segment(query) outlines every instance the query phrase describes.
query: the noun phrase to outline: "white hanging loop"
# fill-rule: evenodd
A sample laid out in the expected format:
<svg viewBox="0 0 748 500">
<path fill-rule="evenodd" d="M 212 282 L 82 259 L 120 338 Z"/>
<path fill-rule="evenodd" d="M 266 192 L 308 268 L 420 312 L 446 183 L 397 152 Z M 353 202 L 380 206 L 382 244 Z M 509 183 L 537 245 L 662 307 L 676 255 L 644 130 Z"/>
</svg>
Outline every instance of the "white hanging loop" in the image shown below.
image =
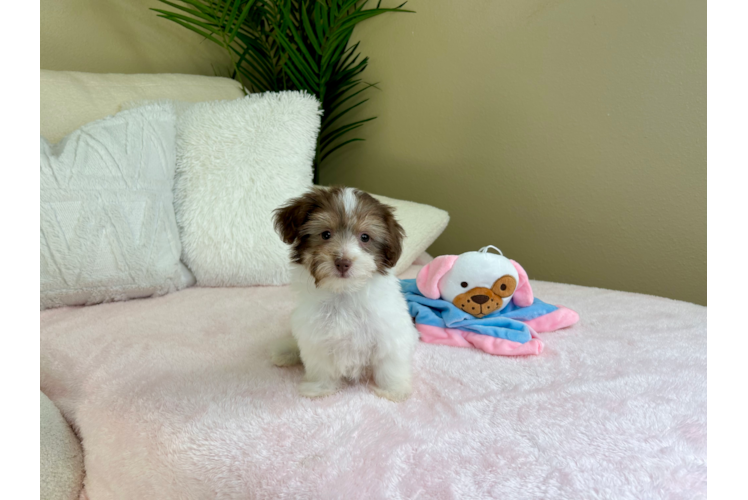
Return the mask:
<svg viewBox="0 0 748 500">
<path fill-rule="evenodd" d="M 483 253 L 487 253 L 489 249 L 492 249 L 499 253 L 502 257 L 503 255 L 503 254 L 501 250 L 496 247 L 492 245 L 488 245 L 480 249 L 479 252 Z"/>
</svg>

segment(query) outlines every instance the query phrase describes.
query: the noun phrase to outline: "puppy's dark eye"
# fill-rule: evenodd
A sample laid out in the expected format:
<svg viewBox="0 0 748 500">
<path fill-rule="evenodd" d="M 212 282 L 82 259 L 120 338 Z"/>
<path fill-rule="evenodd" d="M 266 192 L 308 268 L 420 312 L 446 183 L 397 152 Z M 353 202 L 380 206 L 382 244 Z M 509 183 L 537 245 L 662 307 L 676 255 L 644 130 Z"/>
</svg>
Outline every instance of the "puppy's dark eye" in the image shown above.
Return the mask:
<svg viewBox="0 0 748 500">
<path fill-rule="evenodd" d="M 461 285 L 463 288 L 467 288 L 468 287 L 468 283 L 466 282 L 462 282 Z"/>
<path fill-rule="evenodd" d="M 361 241 L 365 243 L 369 241 L 370 240 L 370 236 L 367 234 L 362 234 L 360 237 Z"/>
<path fill-rule="evenodd" d="M 325 240 L 329 240 L 331 237 L 331 232 L 329 231 L 323 231 L 325 232 L 321 233 L 321 237 Z"/>
</svg>

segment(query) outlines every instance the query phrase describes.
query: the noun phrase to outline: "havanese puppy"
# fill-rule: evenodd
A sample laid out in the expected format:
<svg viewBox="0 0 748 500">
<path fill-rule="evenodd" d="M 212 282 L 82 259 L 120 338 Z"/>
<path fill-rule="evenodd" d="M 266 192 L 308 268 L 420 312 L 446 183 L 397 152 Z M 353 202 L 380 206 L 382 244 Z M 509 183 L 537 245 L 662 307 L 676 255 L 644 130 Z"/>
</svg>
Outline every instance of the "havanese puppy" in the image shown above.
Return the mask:
<svg viewBox="0 0 748 500">
<path fill-rule="evenodd" d="M 401 253 L 404 230 L 395 219 L 392 208 L 381 203 L 368 194 L 357 189 L 337 187 L 327 188 L 315 187 L 302 196 L 291 200 L 275 211 L 275 226 L 284 242 L 291 245 L 292 285 L 297 293 L 297 306 L 291 317 L 292 337 L 280 340 L 272 350 L 272 361 L 279 366 L 288 366 L 303 362 L 306 374 L 299 386 L 300 395 L 318 397 L 336 393 L 346 380 L 355 381 L 372 378 L 376 395 L 395 401 L 405 400 L 411 392 L 411 361 L 418 338 L 397 278 L 391 272 Z"/>
</svg>

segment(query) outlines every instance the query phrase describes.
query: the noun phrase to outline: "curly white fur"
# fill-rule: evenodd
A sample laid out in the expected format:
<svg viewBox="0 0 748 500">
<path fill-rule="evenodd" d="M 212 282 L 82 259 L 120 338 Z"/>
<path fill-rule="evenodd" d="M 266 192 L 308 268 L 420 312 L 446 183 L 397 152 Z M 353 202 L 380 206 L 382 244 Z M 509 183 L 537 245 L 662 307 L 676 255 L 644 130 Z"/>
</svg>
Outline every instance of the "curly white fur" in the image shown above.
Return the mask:
<svg viewBox="0 0 748 500">
<path fill-rule="evenodd" d="M 406 399 L 411 392 L 411 361 L 418 337 L 397 279 L 391 269 L 399 255 L 403 235 L 402 229 L 393 218 L 390 209 L 371 197 L 351 188 L 316 189 L 276 211 L 276 224 L 283 238 L 294 243 L 292 285 L 298 296 L 297 307 L 291 317 L 292 339 L 281 339 L 271 352 L 273 362 L 281 367 L 304 362 L 305 375 L 298 392 L 307 397 L 321 397 L 337 392 L 345 380 L 356 381 L 372 377 L 376 395 L 397 401 Z"/>
<path fill-rule="evenodd" d="M 297 345 L 290 339 L 280 339 L 273 350 L 273 362 L 281 367 L 303 362 L 306 375 L 299 386 L 299 392 L 306 397 L 319 397 L 337 392 L 344 380 L 359 380 L 371 374 L 375 386 L 373 390 L 377 395 L 396 401 L 404 400 L 411 393 L 411 360 L 418 337 L 400 290 L 397 278 L 392 275 L 373 274 L 362 287 L 341 293 L 315 287 L 313 279 L 304 267 L 296 265 L 293 274 L 293 286 L 298 295 L 298 305 L 291 318 L 292 333 Z"/>
</svg>

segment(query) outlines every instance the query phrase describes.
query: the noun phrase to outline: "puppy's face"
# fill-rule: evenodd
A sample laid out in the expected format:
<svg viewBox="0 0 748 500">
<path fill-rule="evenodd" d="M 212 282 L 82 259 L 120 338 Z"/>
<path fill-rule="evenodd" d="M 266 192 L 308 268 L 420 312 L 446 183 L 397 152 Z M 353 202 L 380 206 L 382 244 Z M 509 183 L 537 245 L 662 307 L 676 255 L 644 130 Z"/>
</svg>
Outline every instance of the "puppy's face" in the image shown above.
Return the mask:
<svg viewBox="0 0 748 500">
<path fill-rule="evenodd" d="M 285 243 L 292 245 L 291 260 L 306 268 L 314 279 L 316 287 L 339 293 L 354 290 L 364 285 L 375 273 L 386 274 L 396 263 L 402 251 L 403 230 L 394 217 L 392 208 L 381 203 L 368 194 L 356 189 L 337 187 L 327 188 L 315 187 L 300 197 L 291 200 L 285 205 L 275 210 L 274 220 L 276 229 Z"/>
</svg>

